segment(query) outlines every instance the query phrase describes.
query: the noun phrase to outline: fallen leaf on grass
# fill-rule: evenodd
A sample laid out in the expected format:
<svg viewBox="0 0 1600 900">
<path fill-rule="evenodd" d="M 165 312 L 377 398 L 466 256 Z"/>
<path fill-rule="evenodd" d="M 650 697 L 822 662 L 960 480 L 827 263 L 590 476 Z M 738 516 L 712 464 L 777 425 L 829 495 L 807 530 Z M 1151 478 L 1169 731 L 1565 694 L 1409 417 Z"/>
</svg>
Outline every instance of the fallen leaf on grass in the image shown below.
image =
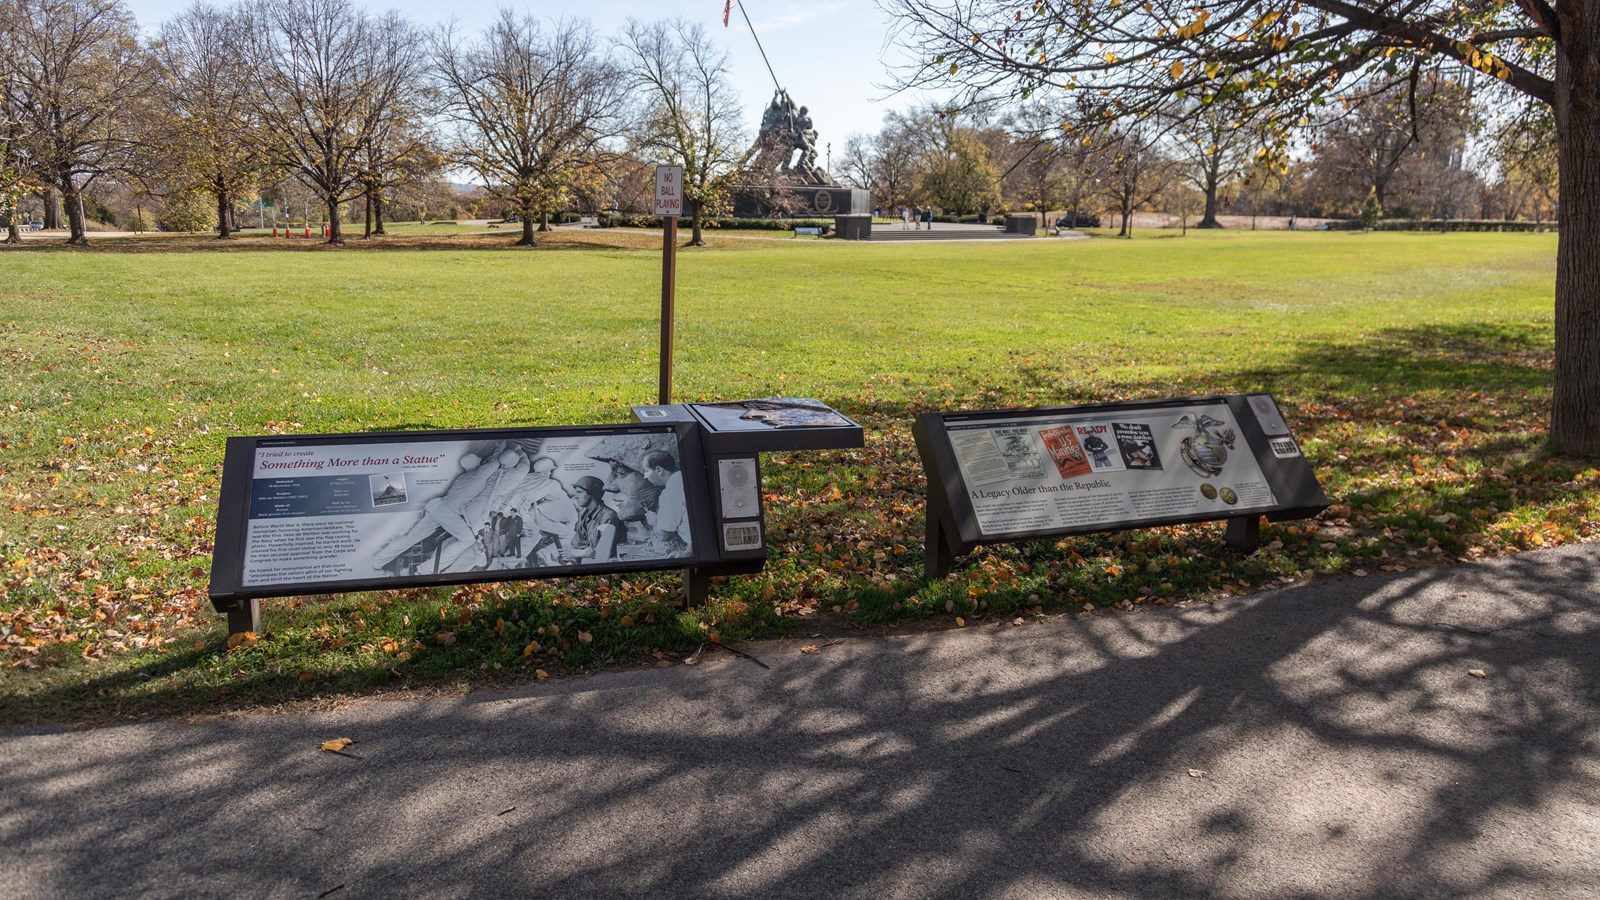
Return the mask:
<svg viewBox="0 0 1600 900">
<path fill-rule="evenodd" d="M 1485 670 L 1481 669 L 1469 669 L 1467 673 L 1471 676 L 1477 678 L 1486 678 L 1487 674 Z"/>
<path fill-rule="evenodd" d="M 321 750 L 336 753 L 340 752 L 355 742 L 351 739 L 347 738 L 339 738 L 325 741 L 320 746 Z"/>
<path fill-rule="evenodd" d="M 800 652 L 807 654 L 821 654 L 821 648 L 815 645 L 808 645 L 800 648 Z"/>
<path fill-rule="evenodd" d="M 227 649 L 231 651 L 241 647 L 254 646 L 259 640 L 258 636 L 252 631 L 247 631 L 230 634 L 227 640 L 226 645 Z"/>
<path fill-rule="evenodd" d="M 1209 774 L 1204 770 L 1194 769 L 1188 769 L 1188 776 L 1195 778 L 1203 778 Z"/>
<path fill-rule="evenodd" d="M 535 669 L 535 675 L 537 680 L 542 681 L 548 678 L 549 676 L 548 672 L 542 669 Z"/>
</svg>

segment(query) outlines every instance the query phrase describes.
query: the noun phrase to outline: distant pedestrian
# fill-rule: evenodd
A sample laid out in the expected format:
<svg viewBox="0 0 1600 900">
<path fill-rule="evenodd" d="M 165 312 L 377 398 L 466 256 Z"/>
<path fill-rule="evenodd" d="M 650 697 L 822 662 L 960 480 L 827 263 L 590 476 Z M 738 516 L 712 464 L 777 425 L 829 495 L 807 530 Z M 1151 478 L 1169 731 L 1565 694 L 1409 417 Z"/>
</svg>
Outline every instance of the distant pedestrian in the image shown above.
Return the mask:
<svg viewBox="0 0 1600 900">
<path fill-rule="evenodd" d="M 911 227 L 912 217 L 911 209 L 905 206 L 902 206 L 900 211 L 902 220 L 902 231 Z"/>
<path fill-rule="evenodd" d="M 926 223 L 927 230 L 931 230 L 933 219 L 933 210 L 931 206 L 926 207 L 924 214 Z"/>
</svg>

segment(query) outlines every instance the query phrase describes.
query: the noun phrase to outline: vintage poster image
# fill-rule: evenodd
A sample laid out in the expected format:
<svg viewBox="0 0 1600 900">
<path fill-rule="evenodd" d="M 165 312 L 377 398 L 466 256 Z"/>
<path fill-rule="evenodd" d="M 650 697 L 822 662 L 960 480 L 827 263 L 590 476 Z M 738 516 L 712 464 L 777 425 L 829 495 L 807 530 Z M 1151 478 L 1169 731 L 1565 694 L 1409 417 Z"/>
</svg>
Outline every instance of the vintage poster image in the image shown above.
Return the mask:
<svg viewBox="0 0 1600 900">
<path fill-rule="evenodd" d="M 1112 424 L 1119 452 L 1127 469 L 1134 470 L 1162 470 L 1160 455 L 1157 450 L 1154 436 L 1149 425 L 1141 423 L 1117 422 Z"/>
<path fill-rule="evenodd" d="M 544 435 L 483 440 L 359 442 L 276 441 L 256 448 L 244 553 L 242 586 L 372 580 L 496 570 L 515 571 L 637 560 L 673 560 L 692 556 L 676 437 L 666 430 L 657 433 Z"/>
<path fill-rule="evenodd" d="M 1074 426 L 1075 434 L 1094 471 L 1099 472 L 1121 470 L 1125 468 L 1122 458 L 1116 447 L 1115 436 L 1110 423 L 1093 423 Z"/>
<path fill-rule="evenodd" d="M 1090 474 L 1093 468 L 1075 434 L 1074 427 L 1070 425 L 1062 425 L 1042 430 L 1040 435 L 1060 477 L 1064 479 Z"/>
<path fill-rule="evenodd" d="M 1006 463 L 1008 474 L 1013 477 L 1025 478 L 1042 476 L 1045 471 L 1039 448 L 1035 443 L 1033 428 L 996 428 L 992 433 Z"/>
</svg>

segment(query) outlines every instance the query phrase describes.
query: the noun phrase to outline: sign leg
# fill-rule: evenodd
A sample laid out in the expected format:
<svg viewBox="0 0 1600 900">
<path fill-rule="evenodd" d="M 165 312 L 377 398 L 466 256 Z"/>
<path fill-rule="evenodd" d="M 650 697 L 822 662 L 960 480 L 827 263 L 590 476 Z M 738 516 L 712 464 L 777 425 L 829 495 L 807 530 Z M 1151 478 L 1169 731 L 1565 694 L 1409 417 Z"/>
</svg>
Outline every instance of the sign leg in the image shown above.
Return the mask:
<svg viewBox="0 0 1600 900">
<path fill-rule="evenodd" d="M 1226 543 L 1228 547 L 1248 553 L 1257 549 L 1260 544 L 1261 517 L 1257 515 L 1231 517 L 1227 521 Z"/>
<path fill-rule="evenodd" d="M 930 580 L 943 579 L 954 568 L 954 556 L 938 516 L 929 503 L 925 517 L 924 576 Z"/>
<path fill-rule="evenodd" d="M 260 632 L 260 622 L 259 601 L 255 599 L 237 600 L 234 605 L 227 610 L 229 631 L 229 635 L 246 632 Z"/>
<path fill-rule="evenodd" d="M 684 591 L 688 607 L 704 606 L 708 600 L 711 578 L 710 574 L 699 568 L 691 568 L 683 570 Z"/>
</svg>

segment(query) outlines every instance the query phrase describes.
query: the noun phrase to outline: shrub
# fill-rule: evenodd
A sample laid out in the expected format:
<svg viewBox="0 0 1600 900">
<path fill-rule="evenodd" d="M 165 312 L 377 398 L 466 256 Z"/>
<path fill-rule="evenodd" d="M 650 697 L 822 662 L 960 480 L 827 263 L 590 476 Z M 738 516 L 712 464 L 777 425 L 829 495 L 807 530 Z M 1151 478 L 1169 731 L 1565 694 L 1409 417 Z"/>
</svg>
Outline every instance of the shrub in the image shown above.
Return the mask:
<svg viewBox="0 0 1600 900">
<path fill-rule="evenodd" d="M 1375 228 L 1383 217 L 1383 210 L 1373 187 L 1369 193 L 1361 208 L 1359 217 L 1362 227 L 1368 229 Z"/>
</svg>

